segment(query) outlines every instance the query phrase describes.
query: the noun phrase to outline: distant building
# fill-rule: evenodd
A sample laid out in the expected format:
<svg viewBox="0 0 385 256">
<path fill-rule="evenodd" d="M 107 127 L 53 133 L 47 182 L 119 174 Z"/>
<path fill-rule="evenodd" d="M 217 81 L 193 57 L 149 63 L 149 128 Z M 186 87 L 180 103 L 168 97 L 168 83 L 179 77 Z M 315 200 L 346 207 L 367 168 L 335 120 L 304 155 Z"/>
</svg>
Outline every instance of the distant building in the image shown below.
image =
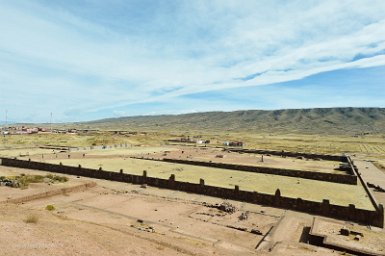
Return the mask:
<svg viewBox="0 0 385 256">
<path fill-rule="evenodd" d="M 243 147 L 243 142 L 239 141 L 226 141 L 222 144 L 225 146 L 234 147 Z"/>
<path fill-rule="evenodd" d="M 199 144 L 209 144 L 210 142 L 210 140 L 197 140 L 196 143 Z"/>
</svg>

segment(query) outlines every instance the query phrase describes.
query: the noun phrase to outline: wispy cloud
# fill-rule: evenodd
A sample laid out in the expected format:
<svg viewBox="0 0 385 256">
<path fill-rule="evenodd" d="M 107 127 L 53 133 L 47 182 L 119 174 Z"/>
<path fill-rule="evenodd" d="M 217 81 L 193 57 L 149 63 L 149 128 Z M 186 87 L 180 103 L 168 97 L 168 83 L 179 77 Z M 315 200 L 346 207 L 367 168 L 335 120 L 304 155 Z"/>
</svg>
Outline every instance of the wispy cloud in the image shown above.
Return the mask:
<svg viewBox="0 0 385 256">
<path fill-rule="evenodd" d="M 190 109 L 182 99 L 184 95 L 259 86 L 296 80 L 324 72 L 343 69 L 358 69 L 385 65 L 385 5 L 380 1 L 182 1 L 110 1 L 0 1 L 0 109 L 9 109 L 18 120 L 47 121 L 50 111 L 54 112 L 58 121 L 104 117 L 116 113 L 137 113 L 126 106 L 147 106 L 149 113 L 157 101 L 166 104 L 171 101 L 180 103 L 180 109 Z M 168 112 L 178 112 L 174 104 L 169 104 Z M 229 109 L 245 106 L 245 104 L 233 104 Z M 196 103 L 208 101 L 195 99 Z"/>
</svg>

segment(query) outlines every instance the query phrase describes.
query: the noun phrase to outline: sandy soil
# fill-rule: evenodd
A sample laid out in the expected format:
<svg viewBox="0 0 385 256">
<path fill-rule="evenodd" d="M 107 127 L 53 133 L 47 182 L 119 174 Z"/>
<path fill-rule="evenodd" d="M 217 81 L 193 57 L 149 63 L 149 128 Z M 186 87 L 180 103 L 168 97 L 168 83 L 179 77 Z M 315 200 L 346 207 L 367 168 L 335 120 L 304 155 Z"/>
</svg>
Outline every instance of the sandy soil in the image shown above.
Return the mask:
<svg viewBox="0 0 385 256">
<path fill-rule="evenodd" d="M 216 209 L 206 207 L 199 201 L 167 196 L 175 191 L 162 190 L 106 181 L 100 181 L 99 186 L 80 192 L 28 201 L 18 205 L 2 204 L 0 232 L 0 236 L 8 238 L 0 241 L 0 248 L 7 251 L 0 251 L 0 255 L 17 255 L 24 254 L 33 255 L 46 254 L 65 255 L 205 255 L 209 254 L 228 255 L 238 254 L 243 255 L 254 255 L 254 247 L 263 236 L 250 233 L 252 227 L 266 233 L 271 225 L 275 223 L 278 217 L 276 209 L 269 215 L 261 213 L 261 207 L 249 205 L 246 209 L 249 213 L 247 221 L 240 221 L 238 217 L 242 210 L 230 215 Z M 7 197 L 23 197 L 27 191 L 32 194 L 48 189 L 42 184 L 38 184 L 31 188 L 23 190 L 14 188 L 7 188 L 15 191 Z M 27 170 L 0 167 L 1 174 L 14 175 Z M 82 182 L 89 181 L 84 178 L 71 178 L 67 186 Z M 38 218 L 37 223 L 25 223 L 26 218 L 32 214 Z M 44 207 L 49 204 L 56 206 L 54 211 L 48 212 Z M 226 226 L 239 227 L 246 227 L 248 231 L 241 231 Z M 209 198 L 212 202 L 221 203 L 220 199 Z M 243 209 L 240 203 L 236 202 L 239 208 Z M 208 219 L 203 217 L 213 217 Z M 184 197 L 189 195 L 185 193 Z"/>
</svg>

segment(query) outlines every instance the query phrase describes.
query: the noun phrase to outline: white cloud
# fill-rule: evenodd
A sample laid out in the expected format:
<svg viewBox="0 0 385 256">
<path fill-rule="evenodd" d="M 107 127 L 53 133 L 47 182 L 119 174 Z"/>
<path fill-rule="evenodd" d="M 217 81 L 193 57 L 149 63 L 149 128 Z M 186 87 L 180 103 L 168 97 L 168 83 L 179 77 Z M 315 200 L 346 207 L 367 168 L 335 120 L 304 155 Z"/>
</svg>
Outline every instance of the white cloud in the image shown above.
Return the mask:
<svg viewBox="0 0 385 256">
<path fill-rule="evenodd" d="M 18 119 L 33 114 L 36 121 L 46 117 L 46 112 L 55 111 L 61 120 L 71 120 L 71 111 L 80 111 L 86 119 L 88 113 L 99 112 L 130 104 L 170 100 L 184 94 L 275 83 L 299 79 L 317 73 L 344 68 L 358 68 L 385 65 L 384 55 L 377 55 L 385 49 L 385 6 L 382 1 L 293 1 L 176 1 L 174 5 L 167 6 L 159 2 L 147 17 L 145 12 L 136 17 L 134 12 L 119 17 L 115 15 L 113 7 L 103 8 L 103 3 L 85 14 L 71 8 L 17 1 L 0 3 L 0 100 L 0 108 L 13 108 L 19 110 Z M 261 73 L 253 78 L 249 75 Z"/>
</svg>

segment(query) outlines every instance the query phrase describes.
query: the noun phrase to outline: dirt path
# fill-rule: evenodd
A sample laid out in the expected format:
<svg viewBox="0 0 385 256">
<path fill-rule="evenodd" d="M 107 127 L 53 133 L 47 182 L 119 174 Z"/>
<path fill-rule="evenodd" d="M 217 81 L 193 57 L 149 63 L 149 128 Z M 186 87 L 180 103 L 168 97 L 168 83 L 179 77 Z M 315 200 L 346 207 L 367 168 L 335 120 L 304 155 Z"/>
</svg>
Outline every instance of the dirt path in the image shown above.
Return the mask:
<svg viewBox="0 0 385 256">
<path fill-rule="evenodd" d="M 361 175 L 365 182 L 368 182 L 374 184 L 383 188 L 385 188 L 385 173 L 380 170 L 371 162 L 355 159 L 354 158 L 354 162 L 358 169 L 361 174 Z"/>
</svg>

